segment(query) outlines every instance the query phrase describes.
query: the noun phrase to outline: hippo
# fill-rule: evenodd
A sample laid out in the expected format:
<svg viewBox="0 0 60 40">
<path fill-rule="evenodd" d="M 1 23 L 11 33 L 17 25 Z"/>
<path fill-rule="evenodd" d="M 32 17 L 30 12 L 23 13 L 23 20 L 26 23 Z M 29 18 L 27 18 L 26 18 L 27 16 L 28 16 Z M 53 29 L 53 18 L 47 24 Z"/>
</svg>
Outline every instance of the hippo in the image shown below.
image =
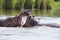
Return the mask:
<svg viewBox="0 0 60 40">
<path fill-rule="evenodd" d="M 14 17 L 10 17 L 6 19 L 0 19 L 0 26 L 3 27 L 15 27 L 23 25 L 22 24 L 22 17 L 31 15 L 30 11 L 28 10 L 23 11 L 20 15 Z"/>
<path fill-rule="evenodd" d="M 30 27 L 41 26 L 39 27 L 44 26 L 45 26 L 57 28 L 60 28 L 60 25 L 56 23 L 46 23 L 40 24 L 42 23 L 39 24 L 34 18 L 34 16 L 28 16 L 26 22 L 23 26 L 24 27 Z M 39 20 L 40 20 L 40 19 L 39 18 Z"/>
<path fill-rule="evenodd" d="M 24 27 L 30 27 L 39 26 L 43 26 L 39 24 L 34 18 L 34 16 L 28 16 L 26 22 L 23 26 Z"/>
</svg>

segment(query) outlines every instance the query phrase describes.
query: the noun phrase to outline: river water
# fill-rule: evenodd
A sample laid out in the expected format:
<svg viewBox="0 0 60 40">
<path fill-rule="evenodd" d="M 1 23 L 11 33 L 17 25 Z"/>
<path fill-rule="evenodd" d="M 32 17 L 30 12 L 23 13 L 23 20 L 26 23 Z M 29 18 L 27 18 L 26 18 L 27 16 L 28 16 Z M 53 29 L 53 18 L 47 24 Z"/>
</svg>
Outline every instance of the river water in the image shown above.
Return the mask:
<svg viewBox="0 0 60 40">
<path fill-rule="evenodd" d="M 31 28 L 30 28 L 16 27 L 17 28 L 11 27 L 0 27 L 0 40 L 60 40 L 60 28 L 54 28 L 47 26 L 36 26 Z M 35 19 L 40 23 L 55 23 L 60 24 L 60 17 L 46 17 L 36 16 Z M 0 16 L 0 19 L 4 18 L 4 19 L 8 17 L 6 16 Z M 38 20 L 39 19 L 41 20 Z"/>
</svg>

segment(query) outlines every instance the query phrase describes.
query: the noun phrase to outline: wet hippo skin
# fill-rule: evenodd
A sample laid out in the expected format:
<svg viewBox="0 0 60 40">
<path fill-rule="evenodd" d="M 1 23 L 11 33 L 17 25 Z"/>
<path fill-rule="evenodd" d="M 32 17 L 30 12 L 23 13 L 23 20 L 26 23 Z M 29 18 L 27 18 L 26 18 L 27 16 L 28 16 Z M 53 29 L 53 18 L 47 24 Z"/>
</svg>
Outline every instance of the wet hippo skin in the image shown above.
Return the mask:
<svg viewBox="0 0 60 40">
<path fill-rule="evenodd" d="M 38 25 L 38 26 L 42 26 L 38 24 L 38 23 L 35 19 L 34 21 L 34 16 L 28 16 L 26 22 L 23 26 L 24 27 L 33 27 Z"/>
<path fill-rule="evenodd" d="M 22 17 L 27 16 L 31 15 L 30 14 L 30 11 L 28 10 L 23 11 L 20 15 L 14 17 L 10 17 L 6 19 L 0 19 L 0 26 L 3 27 L 14 27 L 21 26 L 22 25 L 21 20 L 22 22 Z"/>
<path fill-rule="evenodd" d="M 23 26 L 24 27 L 29 27 L 40 26 L 46 26 L 51 27 L 60 28 L 60 24 L 54 23 L 46 23 L 40 24 L 42 23 L 39 24 L 34 18 L 34 16 L 28 16 L 26 22 Z"/>
</svg>

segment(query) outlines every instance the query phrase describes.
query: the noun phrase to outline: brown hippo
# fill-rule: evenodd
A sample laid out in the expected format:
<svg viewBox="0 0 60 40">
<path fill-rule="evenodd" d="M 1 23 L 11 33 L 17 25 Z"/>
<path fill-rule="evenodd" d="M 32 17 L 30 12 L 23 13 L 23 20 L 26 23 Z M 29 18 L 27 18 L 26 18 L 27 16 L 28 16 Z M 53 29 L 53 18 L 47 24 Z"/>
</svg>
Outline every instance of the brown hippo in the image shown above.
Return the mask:
<svg viewBox="0 0 60 40">
<path fill-rule="evenodd" d="M 28 16 L 26 22 L 23 26 L 24 27 L 31 27 L 38 26 L 42 26 L 39 24 L 38 23 L 35 19 L 34 21 L 34 16 Z"/>
<path fill-rule="evenodd" d="M 56 23 L 49 23 L 39 24 L 34 18 L 34 16 L 28 16 L 26 22 L 23 26 L 24 27 L 29 27 L 40 26 L 47 26 L 51 27 L 60 28 L 60 25 Z"/>
<path fill-rule="evenodd" d="M 31 15 L 30 14 L 30 11 L 28 10 L 26 10 L 19 15 L 20 16 L 10 17 L 9 18 L 2 20 L 4 19 L 0 19 L 0 26 L 3 27 L 14 27 L 21 26 L 22 25 L 21 21 L 22 23 L 22 17 L 27 16 Z"/>
</svg>

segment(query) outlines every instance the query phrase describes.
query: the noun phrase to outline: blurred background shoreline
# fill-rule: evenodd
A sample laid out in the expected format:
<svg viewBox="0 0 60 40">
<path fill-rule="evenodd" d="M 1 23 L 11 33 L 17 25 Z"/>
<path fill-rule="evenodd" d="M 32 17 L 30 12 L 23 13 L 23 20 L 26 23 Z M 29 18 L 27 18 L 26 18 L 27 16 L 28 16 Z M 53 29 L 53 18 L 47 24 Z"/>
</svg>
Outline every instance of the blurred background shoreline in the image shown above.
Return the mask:
<svg viewBox="0 0 60 40">
<path fill-rule="evenodd" d="M 14 16 L 21 13 L 23 10 L 27 9 L 31 10 L 32 14 L 32 15 L 37 16 L 45 16 L 56 17 L 60 17 L 60 0 L 0 0 L 0 15 L 13 16 Z"/>
</svg>

